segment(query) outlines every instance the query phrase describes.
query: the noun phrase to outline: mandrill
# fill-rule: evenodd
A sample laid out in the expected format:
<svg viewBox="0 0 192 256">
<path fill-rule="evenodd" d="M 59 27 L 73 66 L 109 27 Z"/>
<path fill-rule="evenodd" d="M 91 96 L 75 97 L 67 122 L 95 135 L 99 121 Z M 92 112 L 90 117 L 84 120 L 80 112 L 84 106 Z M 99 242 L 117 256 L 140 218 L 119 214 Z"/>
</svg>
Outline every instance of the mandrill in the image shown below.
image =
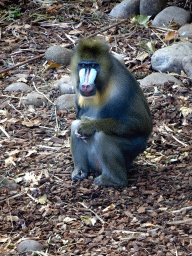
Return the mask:
<svg viewBox="0 0 192 256">
<path fill-rule="evenodd" d="M 101 175 L 95 178 L 94 181 L 97 185 L 112 186 L 116 187 L 128 185 L 127 172 L 132 162 L 137 155 L 145 150 L 147 140 L 152 130 L 152 121 L 148 104 L 138 83 L 124 65 L 117 60 L 109 51 L 109 47 L 103 40 L 93 39 L 83 39 L 78 45 L 71 60 L 71 73 L 73 84 L 76 89 L 77 120 L 73 121 L 71 131 L 71 149 L 74 165 L 74 170 L 72 173 L 72 180 L 81 180 L 87 177 L 90 171 L 100 171 Z"/>
</svg>

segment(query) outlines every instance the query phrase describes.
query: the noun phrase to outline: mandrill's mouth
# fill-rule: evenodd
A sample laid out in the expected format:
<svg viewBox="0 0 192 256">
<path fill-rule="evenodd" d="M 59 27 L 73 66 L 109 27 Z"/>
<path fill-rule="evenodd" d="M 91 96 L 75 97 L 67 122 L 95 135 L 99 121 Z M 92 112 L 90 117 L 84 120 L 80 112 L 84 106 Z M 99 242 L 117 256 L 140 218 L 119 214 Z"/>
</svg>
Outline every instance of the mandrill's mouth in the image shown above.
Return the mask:
<svg viewBox="0 0 192 256">
<path fill-rule="evenodd" d="M 95 96 L 96 92 L 96 90 L 92 89 L 94 90 L 80 90 L 80 92 L 81 96 L 85 97 L 89 98 L 87 97 L 91 97 Z"/>
</svg>

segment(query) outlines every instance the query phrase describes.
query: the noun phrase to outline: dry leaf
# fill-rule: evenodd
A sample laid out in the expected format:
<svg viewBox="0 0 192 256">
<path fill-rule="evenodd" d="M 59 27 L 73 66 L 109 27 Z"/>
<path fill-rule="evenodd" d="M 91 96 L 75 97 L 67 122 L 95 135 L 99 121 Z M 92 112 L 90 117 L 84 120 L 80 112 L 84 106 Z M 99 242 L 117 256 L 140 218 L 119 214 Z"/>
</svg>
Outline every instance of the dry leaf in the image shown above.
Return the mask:
<svg viewBox="0 0 192 256">
<path fill-rule="evenodd" d="M 184 117 L 185 117 L 192 113 L 192 108 L 182 107 L 181 106 L 180 110 Z"/>
<path fill-rule="evenodd" d="M 140 55 L 137 57 L 136 58 L 137 60 L 141 61 L 141 62 L 145 60 L 149 55 L 147 52 L 144 52 L 144 53 Z"/>
<path fill-rule="evenodd" d="M 7 118 L 3 118 L 5 119 L 0 120 L 0 123 L 4 123 L 9 120 Z"/>
<path fill-rule="evenodd" d="M 9 239 L 7 235 L 3 235 L 5 236 L 0 236 L 0 243 L 4 243 Z"/>
<path fill-rule="evenodd" d="M 16 150 L 10 152 L 6 152 L 10 155 L 8 156 L 15 156 L 19 154 L 20 152 L 17 148 Z"/>
<path fill-rule="evenodd" d="M 87 216 L 82 216 L 80 217 L 83 222 L 87 225 L 91 225 L 94 226 L 97 220 L 95 217 L 91 218 Z"/>
<path fill-rule="evenodd" d="M 40 120 L 36 119 L 32 121 L 22 121 L 22 124 L 28 127 L 40 126 L 38 125 L 40 125 Z"/>
<path fill-rule="evenodd" d="M 155 225 L 151 223 L 145 223 L 141 224 L 141 227 L 155 227 Z"/>
<path fill-rule="evenodd" d="M 50 215 L 52 212 L 52 207 L 51 209 L 50 205 L 45 205 L 47 206 L 42 206 L 39 210 L 41 213 L 43 217 Z"/>
<path fill-rule="evenodd" d="M 13 124 L 14 124 L 20 121 L 18 120 L 20 119 L 13 118 L 11 118 L 6 121 Z"/>
<path fill-rule="evenodd" d="M 161 156 L 151 159 L 151 162 L 156 163 L 161 161 L 164 156 Z"/>
<path fill-rule="evenodd" d="M 35 112 L 35 108 L 34 105 L 28 105 L 28 111 L 31 112 Z"/>
<path fill-rule="evenodd" d="M 23 77 L 20 78 L 16 81 L 18 82 L 22 82 L 26 83 L 27 81 L 27 79 Z"/>
<path fill-rule="evenodd" d="M 82 216 L 80 217 L 83 222 L 87 225 L 90 225 L 91 223 L 91 218 L 87 216 Z"/>
<path fill-rule="evenodd" d="M 41 179 L 42 174 L 38 175 L 36 175 L 32 172 L 26 172 L 24 176 L 23 175 L 23 180 L 27 181 L 25 182 L 30 182 L 31 184 L 31 186 L 36 185 L 37 185 L 39 180 Z"/>
<path fill-rule="evenodd" d="M 6 110 L 0 110 L 0 115 L 8 116 L 6 115 L 8 115 L 8 111 Z"/>
<path fill-rule="evenodd" d="M 63 222 L 65 223 L 69 223 L 77 219 L 73 218 L 67 217 L 65 218 L 64 218 Z"/>
<path fill-rule="evenodd" d="M 145 213 L 146 210 L 145 207 L 142 206 L 138 208 L 140 209 L 137 210 L 138 213 Z"/>
<path fill-rule="evenodd" d="M 160 202 L 164 200 L 162 195 L 161 194 L 157 201 Z"/>
<path fill-rule="evenodd" d="M 37 153 L 37 151 L 35 150 L 29 150 L 26 156 L 27 157 L 28 157 Z"/>
<path fill-rule="evenodd" d="M 47 195 L 45 194 L 38 199 L 38 203 L 43 204 L 45 204 L 47 201 Z"/>
<path fill-rule="evenodd" d="M 176 38 L 178 35 L 177 31 L 169 31 L 165 36 L 164 40 L 162 41 L 169 41 Z"/>
<path fill-rule="evenodd" d="M 104 209 L 103 212 L 105 212 L 115 209 L 115 206 L 112 202 L 112 204 Z"/>
<path fill-rule="evenodd" d="M 19 217 L 18 216 L 14 216 L 10 215 L 12 216 L 7 216 L 7 221 L 11 221 L 12 222 L 13 221 L 18 222 L 19 221 Z"/>
<path fill-rule="evenodd" d="M 15 161 L 16 162 L 17 162 L 17 158 L 13 156 L 8 157 L 10 158 L 5 159 L 5 167 L 6 167 L 11 164 L 13 164 L 15 167 L 16 165 Z"/>
<path fill-rule="evenodd" d="M 54 62 L 53 62 L 45 68 L 45 71 L 47 71 L 51 69 L 57 68 L 63 66 L 60 64 L 58 64 Z"/>
</svg>

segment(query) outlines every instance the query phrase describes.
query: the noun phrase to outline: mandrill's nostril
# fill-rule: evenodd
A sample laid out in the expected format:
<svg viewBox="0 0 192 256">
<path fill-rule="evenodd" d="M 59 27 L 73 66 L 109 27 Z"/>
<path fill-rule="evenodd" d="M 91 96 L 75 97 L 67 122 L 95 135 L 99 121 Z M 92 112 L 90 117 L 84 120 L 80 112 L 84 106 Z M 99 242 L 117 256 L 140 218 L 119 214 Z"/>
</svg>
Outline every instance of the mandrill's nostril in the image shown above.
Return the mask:
<svg viewBox="0 0 192 256">
<path fill-rule="evenodd" d="M 82 89 L 86 89 L 86 90 L 90 88 L 91 86 L 88 84 L 83 84 L 82 87 Z"/>
</svg>

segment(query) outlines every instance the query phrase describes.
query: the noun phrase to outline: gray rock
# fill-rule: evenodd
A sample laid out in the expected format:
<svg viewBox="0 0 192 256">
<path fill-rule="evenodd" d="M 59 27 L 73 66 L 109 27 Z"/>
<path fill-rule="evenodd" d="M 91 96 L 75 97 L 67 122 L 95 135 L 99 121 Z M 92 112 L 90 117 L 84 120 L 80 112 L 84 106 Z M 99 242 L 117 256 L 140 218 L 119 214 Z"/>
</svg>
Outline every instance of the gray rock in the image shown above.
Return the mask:
<svg viewBox="0 0 192 256">
<path fill-rule="evenodd" d="M 187 75 L 188 77 L 192 78 L 192 57 L 191 56 L 187 56 L 183 58 L 182 63 L 184 71 Z"/>
<path fill-rule="evenodd" d="M 59 89 L 61 94 L 73 94 L 75 93 L 75 89 L 72 85 L 70 76 L 63 76 L 54 86 L 57 90 L 57 88 Z"/>
<path fill-rule="evenodd" d="M 187 37 L 191 39 L 192 37 L 192 24 L 187 24 L 183 26 L 178 30 L 178 32 L 179 36 L 183 37 Z"/>
<path fill-rule="evenodd" d="M 166 72 L 166 71 L 171 72 L 175 72 L 180 74 L 183 67 L 182 61 L 185 56 L 187 56 L 192 55 L 192 43 L 186 42 L 180 42 L 182 43 L 175 44 L 171 46 L 166 47 L 158 50 L 153 54 L 151 60 L 152 68 L 157 71 Z"/>
<path fill-rule="evenodd" d="M 42 106 L 40 105 L 44 105 L 42 104 L 48 100 L 43 96 L 44 95 L 37 93 L 39 92 L 33 92 L 29 94 L 22 100 L 22 103 L 25 105 L 33 105 L 37 107 Z"/>
<path fill-rule="evenodd" d="M 25 240 L 18 244 L 17 249 L 19 253 L 29 252 L 30 250 L 30 252 L 35 251 L 43 251 L 44 247 L 44 246 L 37 241 L 33 240 L 28 239 L 30 240 Z"/>
<path fill-rule="evenodd" d="M 9 85 L 9 86 L 5 88 L 5 91 L 21 91 L 25 92 L 33 90 L 28 86 L 28 85 L 22 82 L 15 82 L 17 83 L 13 83 Z"/>
<path fill-rule="evenodd" d="M 15 74 L 14 76 L 18 78 L 23 78 L 28 79 L 30 76 L 27 74 Z"/>
<path fill-rule="evenodd" d="M 140 86 L 143 88 L 149 87 L 153 86 L 162 85 L 167 82 L 174 82 L 175 84 L 182 85 L 182 82 L 174 77 L 174 76 L 168 74 L 162 73 L 154 73 L 150 75 L 149 75 L 143 79 L 138 82 L 140 82 Z"/>
<path fill-rule="evenodd" d="M 109 15 L 116 18 L 128 18 L 132 16 L 133 15 L 138 15 L 139 13 L 139 6 L 140 0 L 124 0 L 124 1 L 114 7 L 111 11 Z"/>
<path fill-rule="evenodd" d="M 181 26 L 189 22 L 191 18 L 190 14 L 191 13 L 181 8 L 173 6 L 170 6 L 161 11 L 154 19 L 152 23 L 153 26 L 161 27 L 165 27 L 169 26 L 169 22 L 172 20 L 175 22 L 180 24 Z"/>
<path fill-rule="evenodd" d="M 45 53 L 45 56 L 48 61 L 52 60 L 54 62 L 58 64 L 67 65 L 71 64 L 70 63 L 71 56 L 73 52 L 73 51 L 61 46 L 51 46 L 50 49 L 49 47 Z"/>
<path fill-rule="evenodd" d="M 9 190 L 17 190 L 18 186 L 15 182 L 14 180 L 10 179 L 9 179 L 6 177 L 2 175 L 0 175 L 0 185 L 1 183 L 0 190 L 1 188 L 3 189 L 5 188 Z"/>
<path fill-rule="evenodd" d="M 76 108 L 75 98 L 75 94 L 64 94 L 57 98 L 56 104 L 57 110 L 63 110 L 72 108 Z"/>
<path fill-rule="evenodd" d="M 140 0 L 140 15 L 154 16 L 156 15 L 162 10 L 166 7 L 167 0 Z"/>
</svg>

